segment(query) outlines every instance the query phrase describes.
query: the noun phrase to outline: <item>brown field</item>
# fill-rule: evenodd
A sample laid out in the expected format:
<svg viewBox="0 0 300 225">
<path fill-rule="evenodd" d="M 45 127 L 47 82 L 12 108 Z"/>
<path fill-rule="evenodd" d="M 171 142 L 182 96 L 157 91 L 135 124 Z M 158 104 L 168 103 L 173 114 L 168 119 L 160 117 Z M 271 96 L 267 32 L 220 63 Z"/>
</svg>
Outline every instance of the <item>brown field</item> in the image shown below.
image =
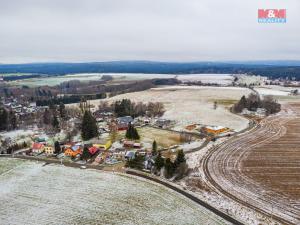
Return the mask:
<svg viewBox="0 0 300 225">
<path fill-rule="evenodd" d="M 286 132 L 282 137 L 269 143 L 253 149 L 251 151 L 247 158 L 242 165 L 242 170 L 245 175 L 267 187 L 273 191 L 286 196 L 287 198 L 291 199 L 291 204 L 298 204 L 300 207 L 300 120 L 298 116 L 297 118 L 291 120 L 285 124 Z M 292 105 L 293 109 L 300 115 L 300 105 Z"/>
<path fill-rule="evenodd" d="M 204 159 L 203 164 L 204 172 L 210 187 L 214 190 L 249 208 L 258 212 L 270 219 L 282 224 L 300 224 L 300 104 L 287 104 L 282 106 L 282 111 L 276 115 L 272 115 L 260 121 L 258 125 L 249 132 L 233 138 L 211 150 Z"/>
</svg>

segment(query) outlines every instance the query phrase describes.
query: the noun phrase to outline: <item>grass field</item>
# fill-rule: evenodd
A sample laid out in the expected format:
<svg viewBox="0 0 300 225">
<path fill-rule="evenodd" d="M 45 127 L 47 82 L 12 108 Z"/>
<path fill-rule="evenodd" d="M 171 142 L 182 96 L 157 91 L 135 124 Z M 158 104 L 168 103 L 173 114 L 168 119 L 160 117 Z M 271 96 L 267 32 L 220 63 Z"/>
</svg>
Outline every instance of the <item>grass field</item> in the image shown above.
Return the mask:
<svg viewBox="0 0 300 225">
<path fill-rule="evenodd" d="M 65 224 L 88 224 L 92 225 L 101 224 L 216 224 L 224 224 L 224 221 L 212 213 L 173 191 L 157 184 L 127 176 L 92 170 L 84 170 L 56 165 L 51 165 L 43 166 L 43 164 L 31 162 L 26 162 L 4 174 L 0 174 L 0 224 L 28 225 Z M 12 160 L 7 161 L 5 158 L 0 158 L 0 164 L 10 167 L 15 164 Z"/>
<path fill-rule="evenodd" d="M 151 145 L 154 140 L 156 140 L 157 144 L 162 147 L 169 147 L 173 145 L 177 145 L 182 143 L 180 139 L 180 135 L 179 133 L 165 130 L 158 129 L 150 127 L 142 127 L 144 128 L 139 128 L 138 131 L 141 137 L 141 141 L 142 141 Z"/>
</svg>

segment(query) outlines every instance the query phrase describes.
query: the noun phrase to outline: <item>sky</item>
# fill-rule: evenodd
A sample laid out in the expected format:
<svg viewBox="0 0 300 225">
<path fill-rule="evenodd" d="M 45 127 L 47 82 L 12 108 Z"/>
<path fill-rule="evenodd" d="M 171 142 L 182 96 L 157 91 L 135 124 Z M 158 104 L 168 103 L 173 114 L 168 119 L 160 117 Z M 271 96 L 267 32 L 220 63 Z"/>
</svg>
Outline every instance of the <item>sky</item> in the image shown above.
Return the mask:
<svg viewBox="0 0 300 225">
<path fill-rule="evenodd" d="M 253 60 L 300 60 L 300 0 L 162 0 L 0 0 L 0 63 L 58 62 L 85 62 L 131 60 L 173 61 L 177 62 L 200 61 Z M 287 9 L 287 23 L 267 24 L 257 23 L 257 12 L 259 8 L 266 9 Z"/>
</svg>

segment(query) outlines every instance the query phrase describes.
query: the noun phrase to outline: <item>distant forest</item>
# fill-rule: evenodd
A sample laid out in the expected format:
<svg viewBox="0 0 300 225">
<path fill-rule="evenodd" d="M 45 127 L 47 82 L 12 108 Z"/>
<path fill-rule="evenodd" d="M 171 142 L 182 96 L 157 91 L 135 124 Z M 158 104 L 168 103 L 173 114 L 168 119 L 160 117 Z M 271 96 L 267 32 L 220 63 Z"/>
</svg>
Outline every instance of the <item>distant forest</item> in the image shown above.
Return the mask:
<svg viewBox="0 0 300 225">
<path fill-rule="evenodd" d="M 154 62 L 144 61 L 114 61 L 116 62 L 74 63 L 44 63 L 22 64 L 0 64 L 0 74 L 7 73 L 30 73 L 31 75 L 22 76 L 18 75 L 12 75 L 3 77 L 6 80 L 15 80 L 22 79 L 45 76 L 49 76 L 79 73 L 144 73 L 148 74 L 152 73 L 169 74 L 194 74 L 199 73 L 232 74 L 245 73 L 249 74 L 267 76 L 271 78 L 295 78 L 296 80 L 300 80 L 300 64 L 274 64 L 266 65 L 268 64 L 236 63 L 199 62 L 189 63 Z"/>
</svg>

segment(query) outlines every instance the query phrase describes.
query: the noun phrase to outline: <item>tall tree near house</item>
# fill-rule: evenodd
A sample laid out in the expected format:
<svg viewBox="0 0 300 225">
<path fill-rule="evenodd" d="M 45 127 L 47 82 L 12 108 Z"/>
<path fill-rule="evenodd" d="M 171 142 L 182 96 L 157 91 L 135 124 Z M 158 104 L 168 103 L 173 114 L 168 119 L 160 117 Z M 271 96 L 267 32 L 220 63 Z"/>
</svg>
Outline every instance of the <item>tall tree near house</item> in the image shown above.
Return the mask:
<svg viewBox="0 0 300 225">
<path fill-rule="evenodd" d="M 186 162 L 185 155 L 182 149 L 178 151 L 176 160 L 175 161 L 175 166 L 179 166 L 181 163 L 185 163 Z"/>
<path fill-rule="evenodd" d="M 6 109 L 4 108 L 0 108 L 0 130 L 6 130 L 8 127 L 8 113 Z"/>
<path fill-rule="evenodd" d="M 128 125 L 128 129 L 126 131 L 125 137 L 128 139 L 133 139 L 133 127 L 131 123 Z"/>
<path fill-rule="evenodd" d="M 133 128 L 133 139 L 135 140 L 139 140 L 140 138 L 140 137 L 136 128 Z"/>
<path fill-rule="evenodd" d="M 165 162 L 164 169 L 165 167 L 165 177 L 168 178 L 172 177 L 175 171 L 175 167 L 173 162 L 172 164 L 172 160 L 171 162 L 170 158 L 167 158 Z"/>
<path fill-rule="evenodd" d="M 154 164 L 157 170 L 159 170 L 164 167 L 165 162 L 163 157 L 162 159 L 161 153 L 159 152 L 156 158 L 155 157 L 155 161 Z"/>
<path fill-rule="evenodd" d="M 187 173 L 188 169 L 188 167 L 186 163 L 185 155 L 183 151 L 184 150 L 179 150 L 177 154 L 177 157 L 174 163 L 175 168 L 175 172 L 176 176 L 175 179 L 180 179 Z"/>
<path fill-rule="evenodd" d="M 47 125 L 50 125 L 51 123 L 51 113 L 49 109 L 45 109 L 43 116 L 43 123 Z"/>
<path fill-rule="evenodd" d="M 91 156 L 89 151 L 87 147 L 85 146 L 83 150 L 82 157 L 81 155 L 82 160 L 88 161 L 86 160 L 90 159 Z"/>
<path fill-rule="evenodd" d="M 155 156 L 157 153 L 157 143 L 155 139 L 152 144 L 152 156 Z"/>
<path fill-rule="evenodd" d="M 52 124 L 53 128 L 58 129 L 59 129 L 59 122 L 57 116 L 55 115 L 52 120 Z"/>
<path fill-rule="evenodd" d="M 53 153 L 58 154 L 61 152 L 61 148 L 59 142 L 57 141 L 56 140 L 54 144 L 55 152 Z"/>
<path fill-rule="evenodd" d="M 112 121 L 109 126 L 110 132 L 110 136 L 111 142 L 115 142 L 117 137 L 117 126 L 115 122 L 113 121 Z"/>
<path fill-rule="evenodd" d="M 14 130 L 15 129 L 17 128 L 17 119 L 16 114 L 12 111 L 10 111 L 9 114 L 8 118 L 9 117 L 10 128 Z"/>
<path fill-rule="evenodd" d="M 130 123 L 127 130 L 125 135 L 127 139 L 135 140 L 139 140 L 140 138 L 140 137 L 136 128 L 134 128 L 134 126 Z"/>
<path fill-rule="evenodd" d="M 59 112 L 60 116 L 62 119 L 66 119 L 66 111 L 64 103 L 61 102 L 59 106 Z"/>
<path fill-rule="evenodd" d="M 97 124 L 95 119 L 92 115 L 90 111 L 85 111 L 82 122 L 81 129 L 81 133 L 83 140 L 88 140 L 95 137 L 98 137 L 99 133 L 98 134 L 98 129 Z"/>
</svg>

